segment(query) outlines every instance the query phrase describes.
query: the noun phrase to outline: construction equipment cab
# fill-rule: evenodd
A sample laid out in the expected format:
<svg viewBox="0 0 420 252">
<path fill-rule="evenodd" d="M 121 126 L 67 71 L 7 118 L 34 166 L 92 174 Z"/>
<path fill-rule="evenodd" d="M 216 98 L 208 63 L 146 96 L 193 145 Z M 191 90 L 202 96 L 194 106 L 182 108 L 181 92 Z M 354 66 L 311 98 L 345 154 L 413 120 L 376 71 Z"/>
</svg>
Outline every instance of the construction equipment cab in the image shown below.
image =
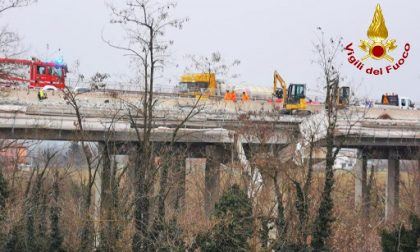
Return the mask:
<svg viewBox="0 0 420 252">
<path fill-rule="evenodd" d="M 217 85 L 216 79 L 214 73 L 196 73 L 192 74 L 186 74 L 182 75 L 179 84 L 179 94 L 181 95 L 197 97 L 207 97 L 216 95 Z"/>
<path fill-rule="evenodd" d="M 306 84 L 291 84 L 287 87 L 286 83 L 276 70 L 274 76 L 273 91 L 275 92 L 272 94 L 278 98 L 283 98 L 283 108 L 289 112 L 303 110 L 301 111 L 306 111 Z M 277 87 L 279 82 L 281 86 L 281 90 Z"/>
</svg>

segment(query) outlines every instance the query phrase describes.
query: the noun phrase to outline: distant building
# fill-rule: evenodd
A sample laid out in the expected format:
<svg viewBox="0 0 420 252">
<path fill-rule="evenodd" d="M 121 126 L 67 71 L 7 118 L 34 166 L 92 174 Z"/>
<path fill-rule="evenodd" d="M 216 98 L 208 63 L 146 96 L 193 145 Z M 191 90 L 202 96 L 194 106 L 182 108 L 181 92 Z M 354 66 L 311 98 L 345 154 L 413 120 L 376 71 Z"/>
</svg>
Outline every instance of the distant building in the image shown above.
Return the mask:
<svg viewBox="0 0 420 252">
<path fill-rule="evenodd" d="M 336 160 L 335 160 L 333 168 L 336 169 L 340 169 L 351 170 L 355 166 L 357 159 L 357 150 L 353 149 L 341 149 L 337 156 Z"/>
<path fill-rule="evenodd" d="M 15 143 L 7 143 L 0 145 L 0 163 L 5 170 L 7 170 L 11 171 L 15 169 L 17 169 L 23 166 L 28 166 L 28 153 L 27 146 L 26 148 L 23 144 Z"/>
<path fill-rule="evenodd" d="M 343 156 L 341 157 L 337 157 L 334 163 L 334 169 L 340 169 L 349 170 L 353 169 L 354 166 L 356 162 L 356 160 L 357 159 L 353 158 Z"/>
</svg>

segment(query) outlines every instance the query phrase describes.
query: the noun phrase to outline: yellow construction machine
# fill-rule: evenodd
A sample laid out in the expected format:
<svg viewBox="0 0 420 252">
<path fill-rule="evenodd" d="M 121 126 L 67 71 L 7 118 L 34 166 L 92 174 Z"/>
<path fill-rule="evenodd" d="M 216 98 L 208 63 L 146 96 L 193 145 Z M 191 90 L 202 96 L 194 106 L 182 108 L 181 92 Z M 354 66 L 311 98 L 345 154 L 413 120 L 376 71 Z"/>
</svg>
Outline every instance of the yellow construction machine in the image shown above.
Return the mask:
<svg viewBox="0 0 420 252">
<path fill-rule="evenodd" d="M 289 84 L 288 88 L 287 85 L 283 78 L 279 74 L 276 70 L 274 73 L 273 90 L 273 96 L 283 99 L 283 107 L 287 113 L 296 113 L 305 112 L 305 114 L 310 113 L 306 108 L 306 84 Z M 281 87 L 277 87 L 279 82 Z"/>
<path fill-rule="evenodd" d="M 337 104 L 338 108 L 345 108 L 349 106 L 350 100 L 350 93 L 351 91 L 349 86 L 341 86 L 343 87 L 339 87 L 337 99 Z"/>
<path fill-rule="evenodd" d="M 217 91 L 217 84 L 216 79 L 214 73 L 196 73 L 192 74 L 186 74 L 182 75 L 179 84 L 179 93 L 180 95 L 196 97 L 207 98 L 211 96 L 215 96 Z"/>
</svg>

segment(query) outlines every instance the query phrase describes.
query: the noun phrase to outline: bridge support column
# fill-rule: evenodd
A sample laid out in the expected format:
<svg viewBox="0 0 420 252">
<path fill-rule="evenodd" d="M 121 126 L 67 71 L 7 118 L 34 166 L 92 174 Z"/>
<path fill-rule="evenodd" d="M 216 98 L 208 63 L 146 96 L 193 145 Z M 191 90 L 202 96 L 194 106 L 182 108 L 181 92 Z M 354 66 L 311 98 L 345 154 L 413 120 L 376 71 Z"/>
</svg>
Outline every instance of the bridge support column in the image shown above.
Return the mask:
<svg viewBox="0 0 420 252">
<path fill-rule="evenodd" d="M 97 224 L 96 230 L 98 230 L 96 237 L 96 246 L 103 245 L 101 246 L 110 247 L 115 240 L 112 239 L 116 236 L 115 232 L 114 223 L 112 222 L 113 214 L 113 201 L 115 196 L 113 192 L 117 177 L 118 162 L 112 144 L 100 142 L 98 145 L 99 155 L 101 155 L 100 162 L 95 179 L 95 217 L 96 223 L 103 223 L 100 225 Z M 111 220 L 107 222 L 103 222 L 100 220 Z"/>
<path fill-rule="evenodd" d="M 367 198 L 368 200 L 367 189 L 367 155 L 366 151 L 360 150 L 358 150 L 357 156 L 357 160 L 355 168 L 355 205 L 358 210 L 361 210 L 363 216 L 367 216 L 368 212 L 368 205 Z"/>
<path fill-rule="evenodd" d="M 205 144 L 201 143 L 195 143 L 193 144 L 187 144 L 187 150 L 185 162 L 185 169 L 183 166 L 183 172 L 181 172 L 181 176 L 185 176 L 185 182 L 183 200 L 181 199 L 180 203 L 184 202 L 184 206 L 180 208 L 186 216 L 188 216 L 189 220 L 193 222 L 199 221 L 201 219 L 205 218 L 205 172 L 206 168 L 205 149 Z"/>
<path fill-rule="evenodd" d="M 169 198 L 173 198 L 171 206 L 175 211 L 177 213 L 183 212 L 184 210 L 186 198 L 186 157 L 188 150 L 186 146 L 180 144 L 175 146 L 171 154 L 177 158 L 173 159 L 174 165 L 174 170 L 170 173 L 169 182 L 174 185 L 174 189 L 168 194 Z"/>
<path fill-rule="evenodd" d="M 223 153 L 224 149 L 223 146 L 217 145 L 207 145 L 205 149 L 206 155 L 207 161 L 206 159 L 205 176 L 205 212 L 207 216 L 210 216 L 213 211 L 215 204 L 219 198 L 220 176 L 220 165 L 223 160 Z"/>
<path fill-rule="evenodd" d="M 399 207 L 399 182 L 400 174 L 399 159 L 397 151 L 393 149 L 389 150 L 388 165 L 388 169 L 386 189 L 386 195 L 385 218 L 386 220 L 390 220 L 398 215 Z"/>
<path fill-rule="evenodd" d="M 129 189 L 129 190 L 133 192 L 137 191 L 135 186 L 138 181 L 137 171 L 136 167 L 139 166 L 139 165 L 141 161 L 139 157 L 140 145 L 137 143 L 129 143 L 128 145 L 127 143 L 128 164 L 127 171 L 126 171 L 128 179 L 127 178 Z"/>
<path fill-rule="evenodd" d="M 416 172 L 415 179 L 415 213 L 418 215 L 420 215 L 420 159 L 418 159 L 417 162 L 417 168 L 415 172 Z"/>
</svg>

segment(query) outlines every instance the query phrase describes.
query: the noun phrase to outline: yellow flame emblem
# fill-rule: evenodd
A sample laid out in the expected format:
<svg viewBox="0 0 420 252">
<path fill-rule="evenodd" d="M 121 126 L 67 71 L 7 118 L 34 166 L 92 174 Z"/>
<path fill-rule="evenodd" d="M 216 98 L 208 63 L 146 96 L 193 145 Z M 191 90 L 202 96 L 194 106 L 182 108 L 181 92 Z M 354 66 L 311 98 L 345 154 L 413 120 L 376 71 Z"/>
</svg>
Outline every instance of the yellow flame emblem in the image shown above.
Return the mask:
<svg viewBox="0 0 420 252">
<path fill-rule="evenodd" d="M 373 18 L 372 22 L 367 32 L 367 36 L 372 42 L 365 40 L 361 40 L 360 42 L 359 48 L 368 53 L 367 55 L 362 58 L 362 62 L 363 61 L 369 58 L 372 58 L 376 60 L 379 60 L 384 58 L 389 61 L 393 63 L 394 59 L 386 53 L 393 50 L 397 47 L 395 38 L 391 40 L 385 41 L 388 37 L 388 29 L 387 29 L 380 5 L 377 4 Z"/>
</svg>

